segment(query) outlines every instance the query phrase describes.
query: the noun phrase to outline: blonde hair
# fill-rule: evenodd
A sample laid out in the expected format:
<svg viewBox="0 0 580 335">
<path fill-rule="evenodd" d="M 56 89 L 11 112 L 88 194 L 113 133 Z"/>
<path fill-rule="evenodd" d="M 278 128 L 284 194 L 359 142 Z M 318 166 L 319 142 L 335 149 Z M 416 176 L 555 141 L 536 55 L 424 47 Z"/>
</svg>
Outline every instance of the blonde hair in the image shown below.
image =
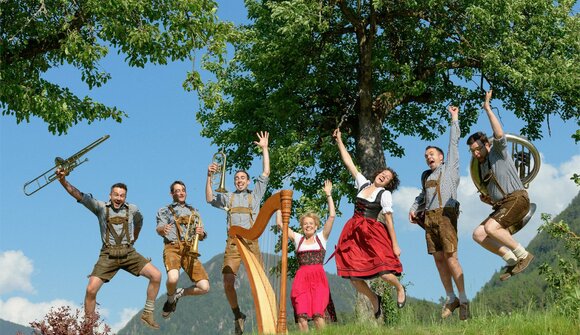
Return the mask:
<svg viewBox="0 0 580 335">
<path fill-rule="evenodd" d="M 314 212 L 307 212 L 302 215 L 301 215 L 299 219 L 300 227 L 302 228 L 304 221 L 304 219 L 309 218 L 313 219 L 316 225 L 316 229 L 318 229 L 320 226 L 320 217 Z"/>
</svg>

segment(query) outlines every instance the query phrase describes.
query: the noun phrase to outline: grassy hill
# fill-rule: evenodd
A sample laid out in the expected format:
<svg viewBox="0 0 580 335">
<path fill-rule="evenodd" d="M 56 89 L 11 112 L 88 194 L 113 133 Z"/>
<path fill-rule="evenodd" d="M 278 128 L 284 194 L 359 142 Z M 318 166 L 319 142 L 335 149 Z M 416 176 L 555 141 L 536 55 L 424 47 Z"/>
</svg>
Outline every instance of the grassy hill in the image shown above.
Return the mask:
<svg viewBox="0 0 580 335">
<path fill-rule="evenodd" d="M 545 280 L 539 275 L 539 268 L 541 264 L 546 263 L 552 266 L 557 265 L 557 255 L 566 255 L 565 249 L 564 245 L 553 239 L 547 233 L 541 232 L 529 243 L 527 249 L 535 255 L 535 258 L 525 271 L 511 278 L 504 283 L 499 280 L 499 271 L 491 279 L 477 294 L 473 301 L 475 303 L 486 306 L 491 310 L 508 313 L 514 310 L 524 308 L 545 309 L 549 304 L 549 292 L 545 291 L 547 286 Z M 567 223 L 573 232 L 580 233 L 580 194 L 578 194 L 566 209 L 553 219 L 555 221 L 563 221 Z"/>
</svg>

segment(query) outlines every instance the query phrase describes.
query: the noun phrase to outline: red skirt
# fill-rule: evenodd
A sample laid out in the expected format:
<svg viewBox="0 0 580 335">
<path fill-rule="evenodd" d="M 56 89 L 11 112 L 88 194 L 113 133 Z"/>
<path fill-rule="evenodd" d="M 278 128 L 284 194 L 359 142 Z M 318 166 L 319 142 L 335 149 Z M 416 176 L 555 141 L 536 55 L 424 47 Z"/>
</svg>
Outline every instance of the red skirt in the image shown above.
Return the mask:
<svg viewBox="0 0 580 335">
<path fill-rule="evenodd" d="M 316 264 L 312 265 L 302 265 L 298 269 L 292 285 L 291 294 L 291 301 L 296 316 L 307 316 L 308 320 L 316 316 L 324 317 L 327 306 L 329 302 L 330 291 L 328 281 L 324 270 L 322 264 Z"/>
<path fill-rule="evenodd" d="M 393 254 L 392 242 L 385 226 L 380 222 L 374 219 L 355 214 L 345 225 L 342 231 L 337 244 L 336 256 L 337 274 L 342 277 L 347 278 L 355 278 L 368 279 L 376 277 L 386 273 L 392 273 L 398 276 L 402 273 L 402 265 L 398 257 Z"/>
</svg>

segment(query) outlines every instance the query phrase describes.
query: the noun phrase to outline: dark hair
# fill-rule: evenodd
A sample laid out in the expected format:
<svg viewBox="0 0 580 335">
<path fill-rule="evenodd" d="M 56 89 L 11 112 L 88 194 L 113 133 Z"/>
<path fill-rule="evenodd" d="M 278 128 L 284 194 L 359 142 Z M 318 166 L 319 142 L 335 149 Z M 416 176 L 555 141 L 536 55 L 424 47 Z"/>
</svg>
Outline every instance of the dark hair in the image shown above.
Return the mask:
<svg viewBox="0 0 580 335">
<path fill-rule="evenodd" d="M 392 169 L 392 168 L 388 167 L 387 168 L 376 170 L 372 175 L 372 177 L 371 182 L 375 180 L 377 176 L 385 170 L 390 171 L 393 177 L 389 183 L 385 186 L 385 189 L 391 192 L 393 192 L 398 188 L 400 184 L 400 180 L 397 173 Z"/>
<path fill-rule="evenodd" d="M 118 182 L 120 183 L 115 183 L 115 184 L 111 186 L 111 193 L 114 188 L 121 188 L 125 190 L 127 193 L 127 188 L 126 184 L 122 183 Z"/>
<path fill-rule="evenodd" d="M 247 177 L 248 181 L 250 178 L 250 177 L 247 171 L 243 170 L 239 170 L 235 172 L 234 176 L 239 173 L 244 173 Z"/>
<path fill-rule="evenodd" d="M 467 141 L 467 145 L 471 146 L 474 142 L 479 141 L 484 145 L 488 143 L 489 143 L 488 137 L 487 137 L 485 133 L 481 132 L 476 132 L 468 137 Z"/>
<path fill-rule="evenodd" d="M 175 185 L 182 185 L 184 189 L 185 190 L 186 190 L 186 186 L 185 185 L 182 181 L 178 180 L 177 180 L 173 182 L 170 187 L 170 192 L 173 193 L 173 189 Z"/>
<path fill-rule="evenodd" d="M 442 149 L 436 146 L 435 146 L 430 145 L 426 147 L 425 150 L 426 151 L 430 149 L 434 149 L 437 150 L 444 158 L 444 153 Z"/>
</svg>

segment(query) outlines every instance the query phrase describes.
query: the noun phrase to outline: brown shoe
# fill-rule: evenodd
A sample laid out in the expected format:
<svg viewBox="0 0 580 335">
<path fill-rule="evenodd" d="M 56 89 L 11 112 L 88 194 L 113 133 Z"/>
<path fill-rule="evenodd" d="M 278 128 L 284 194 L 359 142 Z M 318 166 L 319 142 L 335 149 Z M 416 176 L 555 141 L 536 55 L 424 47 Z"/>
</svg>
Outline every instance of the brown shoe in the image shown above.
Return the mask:
<svg viewBox="0 0 580 335">
<path fill-rule="evenodd" d="M 150 328 L 157 330 L 160 329 L 160 326 L 156 323 L 152 312 L 143 312 L 141 316 L 141 320 L 144 324 Z"/>
<path fill-rule="evenodd" d="M 519 273 L 523 271 L 528 267 L 529 263 L 533 260 L 534 256 L 534 255 L 529 252 L 528 253 L 527 257 L 524 258 L 519 260 L 515 266 L 512 271 L 512 275 L 518 274 Z"/>
<path fill-rule="evenodd" d="M 459 309 L 460 307 L 459 316 L 460 320 L 465 321 L 463 320 L 467 320 L 470 317 L 469 304 L 470 303 L 461 303 Z"/>
<path fill-rule="evenodd" d="M 517 264 L 517 263 L 513 265 L 508 265 L 503 268 L 504 269 L 504 273 L 501 274 L 499 278 L 501 282 L 502 281 L 505 281 L 509 279 L 513 274 L 513 270 Z"/>
<path fill-rule="evenodd" d="M 441 315 L 442 318 L 445 319 L 452 315 L 453 311 L 459 307 L 460 307 L 460 302 L 458 298 L 457 297 L 451 302 L 447 302 L 443 307 L 443 309 Z"/>
</svg>

